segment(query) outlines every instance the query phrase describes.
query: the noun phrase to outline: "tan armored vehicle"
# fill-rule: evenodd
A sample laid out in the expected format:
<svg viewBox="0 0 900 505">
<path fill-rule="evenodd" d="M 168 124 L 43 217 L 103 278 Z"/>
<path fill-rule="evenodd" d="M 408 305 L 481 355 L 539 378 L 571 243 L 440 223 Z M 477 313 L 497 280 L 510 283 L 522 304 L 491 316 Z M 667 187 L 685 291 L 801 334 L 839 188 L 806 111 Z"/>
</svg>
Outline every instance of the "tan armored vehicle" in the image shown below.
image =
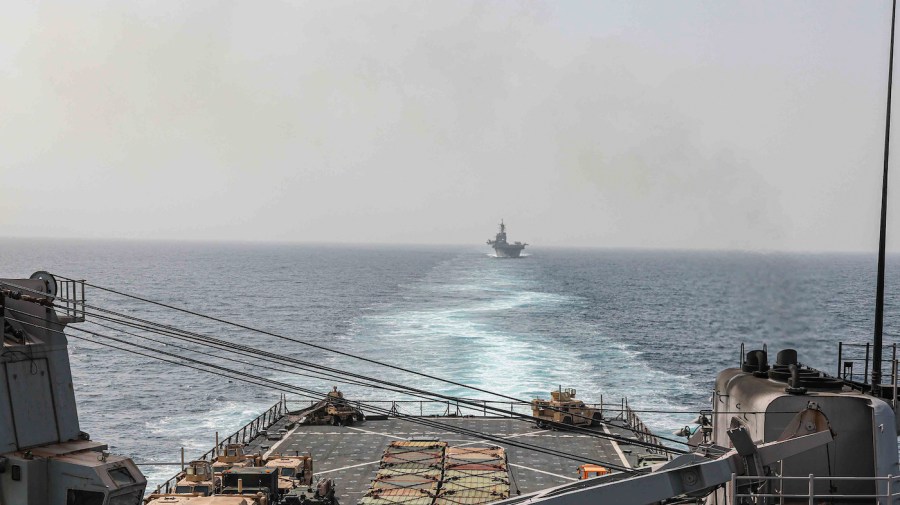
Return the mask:
<svg viewBox="0 0 900 505">
<path fill-rule="evenodd" d="M 269 457 L 265 466 L 271 468 L 279 468 L 280 472 L 279 483 L 278 485 L 280 493 L 284 494 L 297 487 L 307 487 L 311 485 L 313 474 L 313 461 L 311 456 L 305 455 L 288 456 L 275 454 Z"/>
<path fill-rule="evenodd" d="M 211 496 L 215 491 L 215 483 L 212 466 L 209 462 L 202 460 L 197 460 L 190 462 L 184 473 L 183 477 L 177 482 L 174 494 L 190 494 L 202 496 Z"/>
<path fill-rule="evenodd" d="M 587 407 L 582 401 L 575 398 L 576 390 L 572 388 L 561 389 L 551 392 L 551 400 L 533 399 L 531 403 L 533 415 L 537 419 L 536 424 L 542 428 L 557 425 L 594 426 L 601 421 L 602 415 L 599 409 Z"/>
<path fill-rule="evenodd" d="M 213 472 L 217 475 L 228 469 L 255 466 L 258 462 L 258 455 L 254 454 L 244 454 L 242 444 L 228 444 L 223 451 L 215 460 L 212 465 Z"/>
<path fill-rule="evenodd" d="M 332 391 L 328 393 L 327 398 L 326 416 L 330 417 L 332 424 L 338 425 L 351 424 L 357 419 L 358 411 L 349 405 L 344 398 L 342 393 L 335 386 Z"/>
<path fill-rule="evenodd" d="M 358 421 L 365 421 L 365 416 L 362 411 L 352 406 L 348 401 L 344 399 L 343 394 L 335 386 L 332 391 L 327 394 L 326 398 L 319 402 L 307 412 L 302 420 L 302 424 L 317 424 L 350 425 Z"/>
</svg>

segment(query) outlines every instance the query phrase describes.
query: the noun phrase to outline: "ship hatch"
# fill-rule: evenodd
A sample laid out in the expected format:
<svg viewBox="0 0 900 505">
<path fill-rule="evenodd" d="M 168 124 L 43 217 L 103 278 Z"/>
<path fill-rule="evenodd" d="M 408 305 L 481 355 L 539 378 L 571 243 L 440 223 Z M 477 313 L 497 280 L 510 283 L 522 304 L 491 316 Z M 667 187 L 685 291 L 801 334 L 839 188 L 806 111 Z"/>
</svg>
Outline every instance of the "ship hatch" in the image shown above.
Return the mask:
<svg viewBox="0 0 900 505">
<path fill-rule="evenodd" d="M 58 431 L 49 374 L 46 359 L 31 360 L 7 363 L 6 371 L 18 447 L 31 447 L 58 441 Z"/>
</svg>

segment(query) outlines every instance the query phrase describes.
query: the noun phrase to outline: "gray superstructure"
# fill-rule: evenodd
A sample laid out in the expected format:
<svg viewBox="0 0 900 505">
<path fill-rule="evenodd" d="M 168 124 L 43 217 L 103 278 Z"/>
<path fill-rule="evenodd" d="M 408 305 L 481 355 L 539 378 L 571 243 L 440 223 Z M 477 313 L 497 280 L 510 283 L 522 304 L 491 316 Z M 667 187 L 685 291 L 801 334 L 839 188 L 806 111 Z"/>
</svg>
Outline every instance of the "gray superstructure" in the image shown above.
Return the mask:
<svg viewBox="0 0 900 505">
<path fill-rule="evenodd" d="M 80 430 L 65 333 L 65 324 L 84 321 L 79 309 L 57 311 L 52 304 L 58 287 L 55 279 L 44 272 L 38 272 L 30 279 L 0 280 L 0 325 L 3 329 L 0 357 L 0 502 L 4 505 L 139 505 L 144 493 L 147 481 L 130 458 L 107 453 L 107 444 L 91 441 L 89 435 Z"/>
<path fill-rule="evenodd" d="M 487 241 L 487 244 L 492 246 L 494 249 L 497 257 L 506 258 L 516 258 L 520 257 L 522 251 L 528 243 L 519 242 L 509 243 L 507 240 L 507 236 L 503 220 L 501 220 L 499 232 L 495 236 L 495 238 Z"/>
</svg>

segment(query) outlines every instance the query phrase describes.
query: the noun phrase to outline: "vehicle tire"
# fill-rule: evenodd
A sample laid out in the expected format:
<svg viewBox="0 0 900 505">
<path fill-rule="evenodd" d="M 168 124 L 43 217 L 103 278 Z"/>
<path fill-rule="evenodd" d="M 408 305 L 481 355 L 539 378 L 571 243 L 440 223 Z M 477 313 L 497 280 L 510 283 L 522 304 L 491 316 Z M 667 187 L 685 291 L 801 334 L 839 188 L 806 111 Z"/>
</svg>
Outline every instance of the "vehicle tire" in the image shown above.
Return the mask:
<svg viewBox="0 0 900 505">
<path fill-rule="evenodd" d="M 590 426 L 597 426 L 601 424 L 602 420 L 602 414 L 599 412 L 595 412 L 592 417 L 591 421 Z"/>
<path fill-rule="evenodd" d="M 573 425 L 573 418 L 570 416 L 565 416 L 562 421 L 562 424 L 569 425 Z"/>
</svg>

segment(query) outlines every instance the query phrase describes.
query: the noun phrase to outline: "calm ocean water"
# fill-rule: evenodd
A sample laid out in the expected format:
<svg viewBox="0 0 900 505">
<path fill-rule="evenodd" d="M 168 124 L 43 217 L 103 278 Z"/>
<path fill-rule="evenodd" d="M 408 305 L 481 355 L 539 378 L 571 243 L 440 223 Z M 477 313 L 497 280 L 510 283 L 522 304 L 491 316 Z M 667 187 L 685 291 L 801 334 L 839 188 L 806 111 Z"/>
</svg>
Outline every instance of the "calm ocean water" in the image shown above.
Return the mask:
<svg viewBox="0 0 900 505">
<path fill-rule="evenodd" d="M 307 340 L 521 398 L 543 395 L 556 386 L 577 387 L 582 398 L 589 402 L 627 397 L 635 408 L 653 410 L 641 416 L 653 428 L 666 434 L 689 422 L 695 415 L 673 412 L 706 409 L 715 373 L 738 363 L 740 343 L 756 348 L 766 342 L 771 354 L 784 347 L 797 348 L 802 362 L 835 371 L 837 341 L 863 342 L 872 335 L 876 255 L 713 253 L 543 249 L 535 247 L 520 261 L 489 257 L 485 248 L 390 247 L 24 240 L 0 240 L 0 277 L 22 277 L 43 269 L 278 333 Z M 191 458 L 214 445 L 214 432 L 231 433 L 276 401 L 280 393 L 71 339 L 70 348 L 82 429 L 139 462 L 178 461 L 181 446 Z M 90 289 L 86 295 L 91 304 L 268 350 L 453 395 L 485 397 L 469 391 L 390 370 Z M 324 392 L 336 383 L 351 398 L 394 398 L 393 394 L 346 384 L 257 369 L 244 365 L 245 370 Z M 889 258 L 886 332 L 898 333 L 896 286 L 900 286 L 899 256 Z M 143 466 L 152 486 L 172 475 L 173 467 Z"/>
</svg>

